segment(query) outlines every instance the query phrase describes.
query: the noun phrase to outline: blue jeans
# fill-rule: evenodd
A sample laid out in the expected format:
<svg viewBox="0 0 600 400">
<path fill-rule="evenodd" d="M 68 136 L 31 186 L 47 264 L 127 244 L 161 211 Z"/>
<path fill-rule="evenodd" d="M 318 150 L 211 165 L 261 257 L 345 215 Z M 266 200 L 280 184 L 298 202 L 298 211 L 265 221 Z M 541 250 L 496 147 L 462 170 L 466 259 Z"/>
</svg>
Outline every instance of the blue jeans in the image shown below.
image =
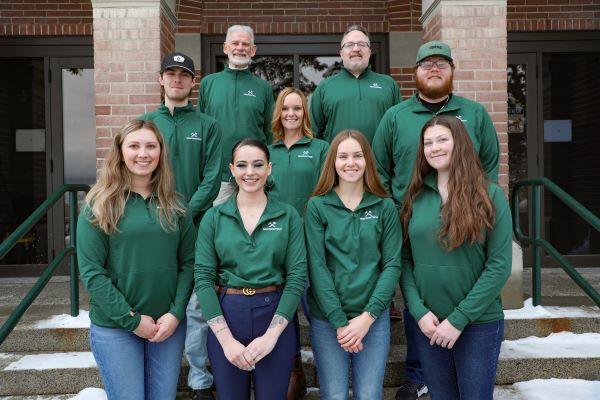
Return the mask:
<svg viewBox="0 0 600 400">
<path fill-rule="evenodd" d="M 101 375 L 108 400 L 162 400 L 175 399 L 184 346 L 186 320 L 180 322 L 172 336 L 160 343 L 153 343 L 139 337 L 132 332 L 118 328 L 106 328 L 98 326 L 92 323 L 90 329 L 90 345 Z"/>
<path fill-rule="evenodd" d="M 286 398 L 288 386 L 296 352 L 297 340 L 293 324 L 291 320 L 279 337 L 275 346 L 271 352 L 257 363 L 253 371 L 242 370 L 231 364 L 225 356 L 223 349 L 211 330 L 208 335 L 208 351 L 219 399 L 228 400 L 250 400 L 251 381 L 254 381 L 254 400 L 280 400 Z M 251 341 L 265 333 L 272 320 L 280 300 L 282 291 L 256 294 L 252 296 L 219 294 L 220 302 L 224 317 L 232 334 L 242 345 L 247 346 Z"/>
<path fill-rule="evenodd" d="M 201 309 L 195 292 L 191 295 L 186 311 L 187 321 L 187 335 L 185 341 L 185 351 L 189 365 L 188 382 L 188 386 L 193 389 L 206 389 L 211 387 L 213 383 L 213 377 L 207 369 L 206 364 L 208 359 L 207 346 L 207 340 L 208 326 Z"/>
<path fill-rule="evenodd" d="M 469 400 L 473 399 L 482 400 L 492 400 L 499 354 L 504 332 L 504 320 L 480 324 L 470 324 L 465 328 L 452 349 L 448 350 L 437 345 L 431 346 L 427 337 L 421 332 L 417 338 L 417 345 L 430 394 L 433 400 Z"/>
<path fill-rule="evenodd" d="M 426 382 L 419 358 L 419 353 L 416 346 L 416 338 L 421 332 L 417 322 L 415 320 L 410 313 L 406 305 L 403 310 L 403 321 L 406 340 L 406 347 L 405 370 L 406 381 L 410 383 L 423 385 Z"/>
<path fill-rule="evenodd" d="M 324 400 L 347 400 L 349 393 L 349 366 L 352 365 L 353 400 L 368 400 L 381 399 L 385 370 L 390 344 L 390 327 L 389 310 L 386 310 L 371 326 L 367 334 L 363 339 L 363 350 L 358 353 L 349 353 L 344 351 L 337 341 L 337 330 L 327 321 L 312 315 L 310 330 L 310 338 L 315 359 L 320 386 L 320 398 Z"/>
</svg>

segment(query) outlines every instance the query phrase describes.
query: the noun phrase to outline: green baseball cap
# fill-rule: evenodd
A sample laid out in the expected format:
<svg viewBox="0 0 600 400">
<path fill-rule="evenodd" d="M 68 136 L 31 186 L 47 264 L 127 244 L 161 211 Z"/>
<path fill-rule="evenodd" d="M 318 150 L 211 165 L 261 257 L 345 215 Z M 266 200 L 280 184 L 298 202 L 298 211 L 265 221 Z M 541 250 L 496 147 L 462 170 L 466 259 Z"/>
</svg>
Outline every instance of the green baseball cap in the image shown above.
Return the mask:
<svg viewBox="0 0 600 400">
<path fill-rule="evenodd" d="M 424 59 L 431 56 L 441 56 L 447 59 L 452 62 L 451 50 L 449 46 L 445 43 L 440 41 L 431 41 L 424 44 L 419 48 L 416 59 L 416 63 L 418 63 Z"/>
</svg>

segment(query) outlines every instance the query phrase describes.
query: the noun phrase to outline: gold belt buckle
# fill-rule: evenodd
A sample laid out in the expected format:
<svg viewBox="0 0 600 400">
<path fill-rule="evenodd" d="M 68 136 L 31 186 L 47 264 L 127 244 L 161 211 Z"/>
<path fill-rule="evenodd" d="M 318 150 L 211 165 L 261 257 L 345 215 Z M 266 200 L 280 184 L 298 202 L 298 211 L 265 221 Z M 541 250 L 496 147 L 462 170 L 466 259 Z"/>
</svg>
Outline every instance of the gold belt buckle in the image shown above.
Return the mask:
<svg viewBox="0 0 600 400">
<path fill-rule="evenodd" d="M 255 294 L 256 292 L 257 291 L 253 288 L 243 288 L 242 291 L 243 294 L 247 296 L 251 296 Z"/>
</svg>

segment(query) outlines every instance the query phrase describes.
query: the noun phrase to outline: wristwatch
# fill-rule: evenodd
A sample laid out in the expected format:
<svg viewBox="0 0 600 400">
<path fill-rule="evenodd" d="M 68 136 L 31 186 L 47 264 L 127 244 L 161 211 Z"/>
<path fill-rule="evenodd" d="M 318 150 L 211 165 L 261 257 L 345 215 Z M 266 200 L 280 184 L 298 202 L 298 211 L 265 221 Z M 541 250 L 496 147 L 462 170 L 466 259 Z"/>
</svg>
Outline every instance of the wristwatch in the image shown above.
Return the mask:
<svg viewBox="0 0 600 400">
<path fill-rule="evenodd" d="M 371 312 L 369 311 L 367 311 L 370 317 L 374 319 L 372 320 L 377 320 L 377 316 Z"/>
</svg>

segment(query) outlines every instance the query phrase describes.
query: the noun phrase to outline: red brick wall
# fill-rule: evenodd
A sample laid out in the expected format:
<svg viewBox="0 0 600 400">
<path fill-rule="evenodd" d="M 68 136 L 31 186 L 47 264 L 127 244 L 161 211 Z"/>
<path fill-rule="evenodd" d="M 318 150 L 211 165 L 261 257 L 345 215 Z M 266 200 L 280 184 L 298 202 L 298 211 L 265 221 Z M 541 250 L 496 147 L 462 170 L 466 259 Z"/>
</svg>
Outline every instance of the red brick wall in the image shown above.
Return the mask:
<svg viewBox="0 0 600 400">
<path fill-rule="evenodd" d="M 0 0 L 0 36 L 53 36 L 92 35 L 92 9 L 91 0 Z"/>
<path fill-rule="evenodd" d="M 421 1 L 411 0 L 388 0 L 389 31 L 394 32 L 414 32 L 421 31 L 422 29 L 419 19 L 421 15 Z"/>
<path fill-rule="evenodd" d="M 204 1 L 200 0 L 177 0 L 176 13 L 178 22 L 177 31 L 179 33 L 201 33 L 201 21 L 203 12 L 202 9 Z"/>
<path fill-rule="evenodd" d="M 225 1 L 219 0 L 207 1 L 179 0 L 177 14 L 185 22 L 178 27 L 178 32 L 213 34 L 223 34 L 231 24 L 244 24 L 252 26 L 257 34 L 315 34 L 338 33 L 344 32 L 348 25 L 355 23 L 363 24 L 370 32 L 388 32 L 388 1 L 375 0 L 365 1 L 350 0 L 345 2 L 328 0 L 324 1 Z M 201 12 L 200 19 L 196 13 Z"/>
<path fill-rule="evenodd" d="M 163 13 L 160 18 L 160 46 L 161 60 L 165 55 L 175 51 L 175 30 L 176 28 L 168 17 Z"/>
<path fill-rule="evenodd" d="M 507 0 L 507 28 L 509 32 L 553 31 L 600 30 L 600 1 L 596 0 Z"/>
</svg>

